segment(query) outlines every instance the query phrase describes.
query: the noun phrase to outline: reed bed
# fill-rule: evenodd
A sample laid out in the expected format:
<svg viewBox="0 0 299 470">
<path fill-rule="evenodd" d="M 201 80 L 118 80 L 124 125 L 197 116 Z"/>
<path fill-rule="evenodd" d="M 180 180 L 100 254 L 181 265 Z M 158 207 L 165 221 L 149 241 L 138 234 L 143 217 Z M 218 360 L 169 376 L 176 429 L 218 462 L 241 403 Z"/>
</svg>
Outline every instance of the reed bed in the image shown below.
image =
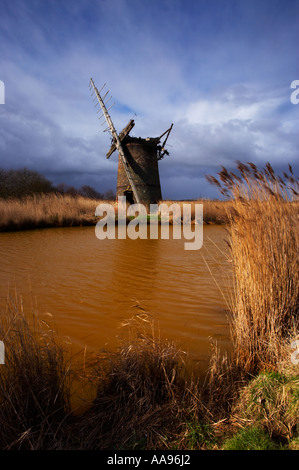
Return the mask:
<svg viewBox="0 0 299 470">
<path fill-rule="evenodd" d="M 238 174 L 223 168 L 218 177 L 208 176 L 209 181 L 217 185 L 228 201 L 214 203 L 225 210 L 230 236 L 230 254 L 234 270 L 234 290 L 230 303 L 229 314 L 232 344 L 230 355 L 226 355 L 215 345 L 206 382 L 200 385 L 187 371 L 184 354 L 173 343 L 161 341 L 155 330 L 149 331 L 140 330 L 116 351 L 99 356 L 90 375 L 95 388 L 95 396 L 84 413 L 78 416 L 73 414 L 71 407 L 71 385 L 74 371 L 51 329 L 44 330 L 36 317 L 29 323 L 18 303 L 10 301 L 1 316 L 0 338 L 5 344 L 5 365 L 0 366 L 0 445 L 2 449 L 140 449 L 248 448 L 249 439 L 253 448 L 264 438 L 263 448 L 281 448 L 282 443 L 288 442 L 289 448 L 297 448 L 299 427 L 298 402 L 299 391 L 298 366 L 291 363 L 290 343 L 299 338 L 298 326 L 299 280 L 298 245 L 299 185 L 290 166 L 283 179 L 275 174 L 270 164 L 260 171 L 255 165 L 238 163 Z M 236 430 L 241 430 L 236 438 L 225 444 L 225 436 L 232 436 Z M 93 208 L 84 207 L 93 214 L 98 201 L 92 201 Z M 51 203 L 63 202 L 55 196 Z"/>
<path fill-rule="evenodd" d="M 183 204 L 191 204 L 191 220 L 195 220 L 195 204 L 203 204 L 203 224 L 214 224 L 221 225 L 229 223 L 229 214 L 231 209 L 231 205 L 230 201 L 225 200 L 209 199 L 199 199 L 197 200 L 191 200 L 181 201 L 169 200 L 161 201 L 169 206 L 173 204 L 178 204 L 182 214 L 183 212 Z"/>
<path fill-rule="evenodd" d="M 1 312 L 0 337 L 5 347 L 5 363 L 0 366 L 0 449 L 17 449 L 30 450 L 59 448 L 62 442 L 68 443 L 68 435 L 65 431 L 67 419 L 70 413 L 70 365 L 66 359 L 67 355 L 57 340 L 56 334 L 34 315 L 29 319 L 25 317 L 21 302 L 15 298 L 9 297 L 7 301 L 6 310 Z"/>
<path fill-rule="evenodd" d="M 81 196 L 73 196 L 65 194 L 52 193 L 27 196 L 20 199 L 14 198 L 4 199 L 0 199 L 0 231 L 9 231 L 31 229 L 36 228 L 59 227 L 96 225 L 98 219 L 95 215 L 96 206 L 102 203 L 111 203 L 115 208 L 117 217 L 117 207 L 114 200 L 108 201 L 91 199 Z M 194 207 L 195 203 L 202 203 L 204 208 L 203 219 L 204 223 L 211 224 L 224 224 L 228 222 L 227 211 L 227 207 L 229 204 L 225 201 L 200 200 L 198 201 L 160 201 L 170 206 L 173 203 L 179 204 L 181 210 L 183 203 L 191 204 L 191 219 L 194 220 Z M 131 219 L 128 216 L 126 222 L 129 223 Z"/>
<path fill-rule="evenodd" d="M 145 328 L 131 329 L 129 339 L 113 352 L 98 353 L 90 360 L 84 359 L 84 365 L 74 366 L 74 358 L 61 346 L 61 342 L 54 330 L 35 313 L 30 317 L 24 314 L 20 299 L 8 297 L 6 311 L 1 314 L 0 337 L 5 345 L 5 364 L 0 365 L 0 450 L 92 450 L 136 448 L 169 448 L 169 442 L 184 433 L 186 420 L 193 416 L 199 399 L 197 384 L 188 372 L 184 362 L 185 354 L 172 342 L 162 341 L 151 323 L 151 330 Z M 84 411 L 79 413 L 71 406 L 73 395 L 78 388 L 78 380 L 81 385 L 88 383 L 93 391 L 94 399 L 85 404 Z"/>
<path fill-rule="evenodd" d="M 95 214 L 96 206 L 104 201 L 85 198 L 81 196 L 74 196 L 51 193 L 49 194 L 43 194 L 28 196 L 21 199 L 0 199 L 0 230 L 19 230 L 35 228 L 86 225 L 95 225 L 97 221 Z"/>
<path fill-rule="evenodd" d="M 230 310 L 229 314 L 232 343 L 232 354 L 229 359 L 220 354 L 218 348 L 213 356 L 211 371 L 212 390 L 224 391 L 223 401 L 227 402 L 227 393 L 232 397 L 236 391 L 235 383 L 241 385 L 249 378 L 263 371 L 287 371 L 291 374 L 298 374 L 291 363 L 290 343 L 298 338 L 299 270 L 298 247 L 299 185 L 289 165 L 289 173 L 284 173 L 284 179 L 275 174 L 269 162 L 261 171 L 253 163 L 246 164 L 238 163 L 239 175 L 223 168 L 218 179 L 213 176 L 207 176 L 210 182 L 217 185 L 223 194 L 229 197 L 233 207 L 229 214 L 230 251 L 234 270 L 234 292 L 230 302 Z"/>
<path fill-rule="evenodd" d="M 119 350 L 105 357 L 97 364 L 95 372 L 98 377 L 96 395 L 91 407 L 82 417 L 76 428 L 76 435 L 79 439 L 77 446 L 81 449 L 141 448 L 145 449 L 166 449 L 184 433 L 187 421 L 193 417 L 198 407 L 199 391 L 197 384 L 186 368 L 184 361 L 186 355 L 171 341 L 162 341 L 154 332 L 144 333 L 139 329 L 128 342 L 124 343 Z"/>
<path fill-rule="evenodd" d="M 230 302 L 229 316 L 232 347 L 229 355 L 217 344 L 213 346 L 210 368 L 205 393 L 205 401 L 214 418 L 226 423 L 224 433 L 231 436 L 222 448 L 242 450 L 249 449 L 298 449 L 299 418 L 298 409 L 299 380 L 298 365 L 291 360 L 291 344 L 299 338 L 299 318 L 298 314 L 299 296 L 299 262 L 298 251 L 299 185 L 291 167 L 283 174 L 284 178 L 276 175 L 269 163 L 261 171 L 253 163 L 237 163 L 238 174 L 224 168 L 218 173 L 219 179 L 209 175 L 207 179 L 218 187 L 223 195 L 228 197 L 232 205 L 228 215 L 229 220 L 228 229 L 230 236 L 229 245 L 234 274 L 234 290 Z"/>
</svg>

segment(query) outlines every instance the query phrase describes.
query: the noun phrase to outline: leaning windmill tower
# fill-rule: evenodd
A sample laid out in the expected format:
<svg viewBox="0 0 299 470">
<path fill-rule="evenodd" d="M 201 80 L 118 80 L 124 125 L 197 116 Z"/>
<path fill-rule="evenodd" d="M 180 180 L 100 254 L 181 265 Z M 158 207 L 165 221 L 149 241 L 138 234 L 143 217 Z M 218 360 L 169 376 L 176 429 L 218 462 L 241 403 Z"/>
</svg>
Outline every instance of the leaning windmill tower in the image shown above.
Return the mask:
<svg viewBox="0 0 299 470">
<path fill-rule="evenodd" d="M 166 142 L 172 129 L 173 125 L 159 137 L 149 138 L 141 138 L 131 137 L 129 134 L 135 124 L 134 120 L 130 120 L 126 127 L 118 134 L 109 115 L 109 111 L 113 104 L 107 109 L 106 105 L 111 98 L 107 98 L 109 90 L 102 96 L 101 93 L 105 86 L 105 84 L 99 92 L 94 83 L 93 79 L 90 80 L 90 88 L 96 102 L 96 107 L 99 103 L 102 113 L 99 119 L 105 118 L 108 126 L 104 131 L 109 131 L 112 138 L 111 146 L 105 157 L 109 158 L 117 150 L 119 155 L 118 159 L 117 196 L 126 196 L 127 203 L 140 203 L 146 205 L 157 203 L 162 199 L 158 163 L 165 155 L 170 153 L 165 149 Z M 162 137 L 164 137 L 163 143 L 161 144 Z"/>
</svg>

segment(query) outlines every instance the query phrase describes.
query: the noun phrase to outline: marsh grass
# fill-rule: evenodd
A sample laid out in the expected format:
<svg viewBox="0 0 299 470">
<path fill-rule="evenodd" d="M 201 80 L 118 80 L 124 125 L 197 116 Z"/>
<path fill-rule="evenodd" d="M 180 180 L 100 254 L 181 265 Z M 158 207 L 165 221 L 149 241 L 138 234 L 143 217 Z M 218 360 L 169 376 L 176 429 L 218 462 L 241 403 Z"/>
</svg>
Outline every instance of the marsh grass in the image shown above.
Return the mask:
<svg viewBox="0 0 299 470">
<path fill-rule="evenodd" d="M 117 223 L 117 206 L 114 200 L 108 201 L 92 199 L 80 196 L 63 195 L 58 193 L 50 193 L 46 194 L 37 194 L 20 198 L 16 198 L 0 199 L 0 231 L 9 231 L 53 227 L 60 227 L 94 225 L 98 222 L 99 218 L 95 216 L 96 207 L 102 203 L 110 203 L 115 207 L 116 221 Z M 191 219 L 194 220 L 195 215 L 194 206 L 196 202 L 204 203 L 204 223 L 223 224 L 228 222 L 226 211 L 228 205 L 226 201 L 218 201 L 202 200 L 200 201 L 186 201 L 185 203 L 191 204 Z M 178 204 L 182 208 L 183 201 L 163 201 L 170 205 L 174 202 Z M 126 223 L 129 223 L 132 218 L 127 216 Z M 150 222 L 150 217 L 148 217 L 146 222 Z M 170 213 L 170 224 L 172 220 Z"/>
<path fill-rule="evenodd" d="M 182 215 L 183 213 L 183 204 L 191 204 L 191 221 L 194 221 L 195 217 L 195 204 L 203 204 L 203 223 L 208 224 L 214 224 L 223 225 L 229 223 L 229 218 L 228 214 L 230 213 L 231 205 L 230 201 L 223 200 L 199 199 L 197 200 L 191 200 L 181 201 L 169 200 L 161 201 L 169 206 L 169 207 L 173 204 L 178 204 L 180 208 Z"/>
<path fill-rule="evenodd" d="M 207 178 L 219 186 L 224 194 L 228 195 L 233 204 L 229 216 L 230 247 L 234 271 L 234 294 L 231 300 L 230 317 L 233 346 L 233 360 L 236 367 L 242 368 L 245 372 L 252 373 L 269 368 L 277 368 L 284 354 L 291 337 L 295 338 L 298 333 L 298 301 L 299 297 L 298 222 L 299 207 L 298 196 L 298 182 L 289 166 L 289 174 L 285 173 L 285 180 L 275 174 L 269 163 L 261 172 L 254 164 L 245 165 L 239 162 L 238 167 L 240 175 L 228 171 L 224 168 L 219 174 L 219 181 L 212 177 Z"/>
<path fill-rule="evenodd" d="M 70 412 L 69 379 L 69 365 L 66 360 L 66 354 L 58 344 L 55 333 L 39 321 L 37 317 L 33 315 L 29 322 L 25 317 L 20 301 L 13 298 L 8 298 L 6 312 L 1 312 L 0 336 L 5 346 L 5 364 L 0 366 L 0 445 L 1 449 L 27 449 L 31 450 L 53 448 L 59 447 L 61 438 L 64 442 L 67 438 L 64 432 L 67 419 Z"/>
<path fill-rule="evenodd" d="M 0 365 L 0 447 L 5 449 L 153 449 L 220 448 L 219 433 L 239 429 L 232 441 L 223 443 L 223 448 L 238 449 L 265 449 L 282 448 L 270 438 L 290 440 L 290 448 L 298 447 L 298 372 L 290 362 L 290 342 L 298 337 L 298 181 L 294 176 L 290 167 L 283 179 L 276 175 L 269 164 L 261 172 L 252 164 L 238 164 L 239 175 L 224 169 L 219 173 L 220 182 L 213 177 L 209 177 L 230 199 L 225 207 L 230 237 L 229 245 L 234 273 L 234 291 L 230 303 L 229 315 L 232 343 L 231 353 L 225 355 L 216 344 L 212 350 L 210 369 L 205 383 L 200 388 L 196 379 L 188 373 L 185 354 L 172 342 L 162 340 L 148 317 L 143 313 L 137 316 L 147 328 L 136 328 L 135 322 L 129 322 L 130 336 L 116 351 L 99 355 L 88 372 L 96 392 L 86 411 L 80 415 L 74 415 L 70 405 L 71 395 L 72 371 L 65 354 L 51 329 L 44 330 L 36 315 L 28 322 L 19 303 L 10 301 L 1 316 L 0 338 L 5 344 L 5 365 Z M 58 217 L 58 223 L 64 223 L 57 213 L 61 199 L 54 199 L 58 206 L 51 216 Z M 88 214 L 94 213 L 96 201 L 92 209 L 84 206 Z"/>
<path fill-rule="evenodd" d="M 142 445 L 144 449 L 168 448 L 168 442 L 176 439 L 181 432 L 187 419 L 193 416 L 198 406 L 199 394 L 198 385 L 193 376 L 189 373 L 185 363 L 185 352 L 179 349 L 173 341 L 161 340 L 155 324 L 143 313 L 129 320 L 126 324 L 128 328 L 128 337 L 115 352 L 102 357 L 96 366 L 93 376 L 98 378 L 96 382 L 96 396 L 90 408 L 82 418 L 77 430 L 79 435 L 84 436 L 84 440 L 80 444 L 80 448 L 85 448 L 91 446 L 95 449 L 104 449 L 115 448 L 124 449 Z"/>
<path fill-rule="evenodd" d="M 95 208 L 103 201 L 99 200 L 85 198 L 81 196 L 74 196 L 51 193 L 49 194 L 44 194 L 28 196 L 22 199 L 0 199 L 0 230 L 20 230 L 36 228 L 85 225 L 95 225 L 98 219 L 95 216 Z"/>
<path fill-rule="evenodd" d="M 161 340 L 153 328 L 149 329 L 140 328 L 136 331 L 131 328 L 130 337 L 115 351 L 102 353 L 84 367 L 84 373 L 74 369 L 72 359 L 66 350 L 61 348 L 61 343 L 52 329 L 35 314 L 32 318 L 24 315 L 20 301 L 10 298 L 7 303 L 7 310 L 1 314 L 0 338 L 5 343 L 5 364 L 0 366 L 0 449 L 31 450 L 78 449 L 82 450 L 135 448 L 139 444 L 143 448 L 168 448 L 170 440 L 175 439 L 184 431 L 184 422 L 194 415 L 199 398 L 197 384 L 187 371 L 184 360 L 185 355 L 174 343 Z M 95 391 L 94 397 L 83 412 L 78 414 L 71 406 L 73 380 L 80 378 L 88 381 Z"/>
<path fill-rule="evenodd" d="M 205 400 L 213 414 L 226 423 L 230 432 L 237 433 L 223 448 L 238 449 L 248 449 L 246 441 L 250 442 L 250 448 L 259 448 L 259 437 L 264 443 L 261 449 L 280 448 L 291 439 L 295 448 L 298 431 L 298 368 L 291 360 L 291 343 L 299 337 L 298 326 L 299 273 L 298 268 L 298 225 L 299 203 L 298 179 L 294 177 L 291 166 L 288 173 L 284 173 L 284 179 L 275 174 L 269 162 L 262 171 L 251 163 L 246 165 L 238 163 L 238 175 L 223 168 L 218 179 L 210 175 L 207 180 L 217 185 L 223 194 L 228 197 L 233 207 L 228 214 L 229 246 L 234 275 L 234 286 L 228 313 L 232 343 L 230 354 L 224 352 L 218 344 L 213 345 L 205 393 Z M 272 436 L 278 445 L 271 441 Z"/>
</svg>

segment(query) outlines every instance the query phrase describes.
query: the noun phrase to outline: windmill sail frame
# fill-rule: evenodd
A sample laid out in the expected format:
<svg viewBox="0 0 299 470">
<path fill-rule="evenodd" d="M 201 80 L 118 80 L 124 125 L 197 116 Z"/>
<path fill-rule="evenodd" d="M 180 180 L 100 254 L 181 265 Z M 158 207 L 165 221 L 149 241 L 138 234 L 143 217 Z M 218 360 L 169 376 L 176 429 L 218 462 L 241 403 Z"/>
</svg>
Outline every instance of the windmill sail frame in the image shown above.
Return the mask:
<svg viewBox="0 0 299 470">
<path fill-rule="evenodd" d="M 140 204 L 139 196 L 130 172 L 130 168 L 118 134 L 114 126 L 111 118 L 104 102 L 105 98 L 109 92 L 109 89 L 106 93 L 102 99 L 100 93 L 94 83 L 92 77 L 90 81 L 92 87 L 94 90 L 99 103 L 103 111 L 109 129 L 114 140 L 114 143 L 118 151 L 122 161 L 123 166 L 130 184 L 133 192 L 136 203 Z M 101 91 L 104 88 L 102 87 Z M 113 106 L 112 105 L 109 109 Z"/>
<path fill-rule="evenodd" d="M 132 204 L 136 203 L 148 205 L 157 203 L 162 200 L 161 186 L 160 181 L 158 163 L 165 155 L 169 155 L 169 152 L 165 148 L 166 143 L 173 126 L 173 124 L 159 137 L 149 137 L 145 138 L 137 137 L 131 137 L 129 134 L 135 124 L 133 118 L 119 134 L 116 130 L 112 121 L 109 111 L 115 103 L 113 103 L 107 110 L 107 104 L 110 100 L 112 96 L 108 97 L 109 91 L 101 93 L 106 85 L 105 83 L 99 91 L 91 77 L 89 86 L 96 106 L 101 105 L 96 113 L 103 112 L 98 120 L 104 119 L 101 125 L 108 125 L 103 132 L 110 132 L 112 139 L 111 146 L 106 155 L 107 160 L 112 155 L 115 150 L 118 150 L 119 158 L 116 196 L 127 196 L 127 203 Z M 163 143 L 161 144 L 162 137 L 164 137 Z"/>
</svg>

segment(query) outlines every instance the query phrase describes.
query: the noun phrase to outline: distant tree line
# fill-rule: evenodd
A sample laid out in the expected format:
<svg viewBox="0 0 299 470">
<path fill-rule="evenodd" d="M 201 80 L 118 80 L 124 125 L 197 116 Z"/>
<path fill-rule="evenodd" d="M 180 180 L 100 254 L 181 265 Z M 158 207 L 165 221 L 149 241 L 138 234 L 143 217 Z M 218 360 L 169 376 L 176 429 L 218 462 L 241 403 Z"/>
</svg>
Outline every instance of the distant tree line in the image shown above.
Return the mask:
<svg viewBox="0 0 299 470">
<path fill-rule="evenodd" d="M 36 171 L 30 170 L 26 168 L 20 169 L 12 169 L 8 170 L 0 168 L 0 198 L 22 198 L 26 196 L 34 194 L 57 193 L 69 195 L 74 197 L 81 196 L 92 199 L 103 199 L 108 200 L 115 199 L 115 193 L 111 190 L 100 192 L 88 185 L 84 185 L 79 189 L 63 183 L 55 185 L 43 175 Z"/>
</svg>

